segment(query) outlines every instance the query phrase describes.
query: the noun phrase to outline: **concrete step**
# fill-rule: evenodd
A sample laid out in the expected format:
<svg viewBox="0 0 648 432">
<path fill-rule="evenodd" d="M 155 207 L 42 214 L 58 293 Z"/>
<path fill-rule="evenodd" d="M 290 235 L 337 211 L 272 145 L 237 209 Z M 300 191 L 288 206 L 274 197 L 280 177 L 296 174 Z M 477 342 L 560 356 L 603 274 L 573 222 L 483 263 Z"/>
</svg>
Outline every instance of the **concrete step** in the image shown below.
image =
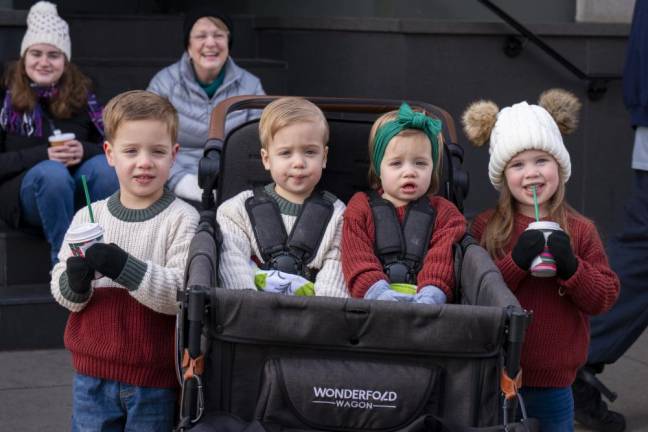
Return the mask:
<svg viewBox="0 0 648 432">
<path fill-rule="evenodd" d="M 9 350 L 24 350 L 58 348 L 63 347 L 63 334 L 68 315 L 68 311 L 56 303 L 49 292 L 49 283 L 36 286 L 11 286 L 12 290 L 17 293 L 22 289 L 26 292 L 21 295 L 7 296 L 3 294 L 0 298 L 0 351 Z M 38 291 L 47 293 L 45 294 L 34 294 Z"/>
<path fill-rule="evenodd" d="M 55 302 L 50 293 L 50 268 L 49 245 L 40 235 L 11 230 L 4 227 L 0 232 L 0 350 L 13 350 L 59 348 L 63 346 L 63 331 L 68 314 L 66 310 Z"/>
<path fill-rule="evenodd" d="M 50 257 L 50 250 L 49 245 L 41 235 L 12 230 L 5 227 L 0 230 L 0 299 L 6 296 L 11 296 L 12 286 L 27 286 L 27 288 L 19 288 L 30 290 L 40 284 L 49 283 Z"/>
</svg>

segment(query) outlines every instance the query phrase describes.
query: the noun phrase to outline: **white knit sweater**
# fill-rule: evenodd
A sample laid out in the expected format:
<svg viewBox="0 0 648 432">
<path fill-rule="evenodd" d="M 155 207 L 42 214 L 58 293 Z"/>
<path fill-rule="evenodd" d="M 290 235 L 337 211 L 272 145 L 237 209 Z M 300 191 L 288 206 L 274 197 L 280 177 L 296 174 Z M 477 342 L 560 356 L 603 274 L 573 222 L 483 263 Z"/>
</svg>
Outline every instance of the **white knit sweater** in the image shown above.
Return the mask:
<svg viewBox="0 0 648 432">
<path fill-rule="evenodd" d="M 217 211 L 217 221 L 223 234 L 223 243 L 220 256 L 220 279 L 223 287 L 233 289 L 255 289 L 254 279 L 255 275 L 254 269 L 250 265 L 250 258 L 255 256 L 260 262 L 264 262 L 258 247 L 249 216 L 245 207 L 245 201 L 254 194 L 249 190 L 240 193 L 221 204 Z M 306 267 L 319 271 L 314 282 L 315 292 L 317 296 L 348 297 L 349 293 L 344 280 L 341 267 L 340 250 L 344 205 L 339 199 L 334 202 L 334 211 L 315 256 Z M 287 233 L 290 233 L 297 219 L 297 215 L 301 206 L 287 201 L 272 193 L 271 196 L 277 201 L 282 212 L 281 216 Z M 284 207 L 293 207 L 289 215 L 284 212 Z M 272 186 L 266 187 L 266 191 L 272 191 Z"/>
<path fill-rule="evenodd" d="M 107 199 L 92 204 L 95 221 L 104 228 L 104 243 L 114 243 L 130 255 L 124 269 L 115 281 L 105 276 L 92 282 L 90 292 L 86 295 L 79 295 L 70 289 L 67 281 L 66 262 L 71 255 L 66 235 L 58 256 L 59 260 L 52 271 L 51 292 L 56 301 L 71 311 L 77 312 L 83 309 L 91 299 L 93 291 L 106 287 L 114 287 L 126 289 L 140 303 L 157 312 L 173 315 L 177 312 L 176 291 L 182 287 L 190 241 L 195 233 L 199 217 L 197 211 L 190 205 L 178 199 L 166 189 L 164 195 L 147 209 L 137 210 L 125 208 L 121 205 L 118 192 Z M 72 221 L 71 227 L 90 222 L 88 210 L 84 207 L 77 212 Z"/>
</svg>

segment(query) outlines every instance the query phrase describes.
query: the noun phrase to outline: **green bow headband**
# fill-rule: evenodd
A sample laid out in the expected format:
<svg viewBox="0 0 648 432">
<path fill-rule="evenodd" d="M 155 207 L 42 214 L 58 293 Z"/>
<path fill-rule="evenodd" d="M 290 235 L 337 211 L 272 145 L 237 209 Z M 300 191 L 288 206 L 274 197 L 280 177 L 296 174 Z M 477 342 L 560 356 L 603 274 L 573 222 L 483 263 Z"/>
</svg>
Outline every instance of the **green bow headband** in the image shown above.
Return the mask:
<svg viewBox="0 0 648 432">
<path fill-rule="evenodd" d="M 392 138 L 404 130 L 409 129 L 421 129 L 431 141 L 433 160 L 436 163 L 438 155 L 438 135 L 442 129 L 442 122 L 438 119 L 433 119 L 422 113 L 413 111 L 407 103 L 403 102 L 400 107 L 397 119 L 386 123 L 381 126 L 376 133 L 373 151 L 373 161 L 376 174 L 380 177 L 380 166 L 386 149 Z"/>
</svg>

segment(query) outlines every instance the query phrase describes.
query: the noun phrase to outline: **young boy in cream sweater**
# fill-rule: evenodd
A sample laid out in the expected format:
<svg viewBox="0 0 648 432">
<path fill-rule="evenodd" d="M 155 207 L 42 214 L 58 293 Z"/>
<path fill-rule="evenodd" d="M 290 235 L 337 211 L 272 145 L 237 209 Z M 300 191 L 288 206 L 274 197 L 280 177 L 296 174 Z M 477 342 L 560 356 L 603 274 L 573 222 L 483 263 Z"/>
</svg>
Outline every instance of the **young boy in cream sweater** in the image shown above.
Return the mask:
<svg viewBox="0 0 648 432">
<path fill-rule="evenodd" d="M 131 91 L 114 97 L 104 110 L 106 141 L 103 147 L 110 165 L 115 167 L 120 185 L 120 190 L 107 199 L 92 204 L 94 219 L 104 230 L 103 242 L 90 246 L 83 256 L 73 256 L 65 240 L 52 274 L 51 291 L 56 301 L 71 311 L 65 332 L 65 347 L 71 351 L 76 374 L 74 378 L 72 430 L 102 430 L 109 425 L 119 424 L 125 430 L 172 430 L 178 388 L 174 366 L 174 325 L 177 308 L 176 292 L 182 285 L 189 244 L 197 226 L 198 215 L 195 209 L 177 198 L 164 187 L 179 147 L 176 141 L 178 119 L 176 111 L 166 99 L 149 92 Z M 88 208 L 82 208 L 76 213 L 68 232 L 90 221 Z M 103 277 L 96 280 L 95 271 Z"/>
<path fill-rule="evenodd" d="M 263 291 L 291 295 L 311 295 L 341 297 L 349 297 L 342 273 L 339 252 L 344 204 L 330 193 L 316 189 L 327 161 L 328 124 L 321 110 L 317 106 L 302 98 L 288 97 L 275 100 L 264 109 L 259 124 L 261 143 L 261 156 L 265 169 L 269 171 L 274 182 L 256 191 L 244 191 L 224 202 L 217 210 L 217 220 L 223 235 L 223 243 L 220 258 L 220 277 L 223 287 L 233 289 L 258 289 Z M 303 258 L 303 250 L 294 250 L 289 247 L 295 231 L 299 231 L 321 231 L 317 248 Z M 252 221 L 248 209 L 255 199 L 265 200 L 278 210 L 270 213 L 281 219 L 275 226 L 276 230 L 267 228 L 268 212 L 256 222 Z M 266 238 L 283 230 L 289 239 L 282 251 L 271 256 L 260 249 L 258 238 Z M 328 207 L 330 218 L 317 219 L 323 222 L 320 227 L 298 221 L 303 213 L 320 216 L 319 209 Z M 311 213 L 306 211 L 309 201 L 316 197 L 322 205 Z M 296 224 L 303 228 L 295 229 Z"/>
</svg>

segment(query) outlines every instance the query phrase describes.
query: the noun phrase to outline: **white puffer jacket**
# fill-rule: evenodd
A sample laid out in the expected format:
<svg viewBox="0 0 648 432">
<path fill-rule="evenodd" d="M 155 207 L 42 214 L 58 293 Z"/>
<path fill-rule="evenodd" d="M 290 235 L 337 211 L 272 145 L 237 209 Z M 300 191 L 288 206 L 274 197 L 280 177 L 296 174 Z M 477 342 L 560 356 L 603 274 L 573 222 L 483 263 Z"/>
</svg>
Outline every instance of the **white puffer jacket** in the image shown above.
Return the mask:
<svg viewBox="0 0 648 432">
<path fill-rule="evenodd" d="M 178 112 L 179 120 L 178 141 L 180 145 L 180 151 L 172 169 L 168 184 L 169 189 L 173 190 L 181 178 L 187 174 L 197 175 L 198 161 L 202 157 L 204 145 L 207 139 L 211 114 L 216 105 L 223 100 L 232 96 L 247 95 L 265 95 L 260 81 L 257 77 L 236 65 L 231 56 L 227 61 L 223 83 L 210 100 L 200 86 L 195 76 L 188 54 L 185 52 L 179 61 L 159 71 L 152 79 L 147 90 L 168 98 Z M 235 111 L 227 117 L 225 130 L 226 134 L 235 127 L 247 121 L 260 116 L 260 111 L 256 110 Z"/>
</svg>

